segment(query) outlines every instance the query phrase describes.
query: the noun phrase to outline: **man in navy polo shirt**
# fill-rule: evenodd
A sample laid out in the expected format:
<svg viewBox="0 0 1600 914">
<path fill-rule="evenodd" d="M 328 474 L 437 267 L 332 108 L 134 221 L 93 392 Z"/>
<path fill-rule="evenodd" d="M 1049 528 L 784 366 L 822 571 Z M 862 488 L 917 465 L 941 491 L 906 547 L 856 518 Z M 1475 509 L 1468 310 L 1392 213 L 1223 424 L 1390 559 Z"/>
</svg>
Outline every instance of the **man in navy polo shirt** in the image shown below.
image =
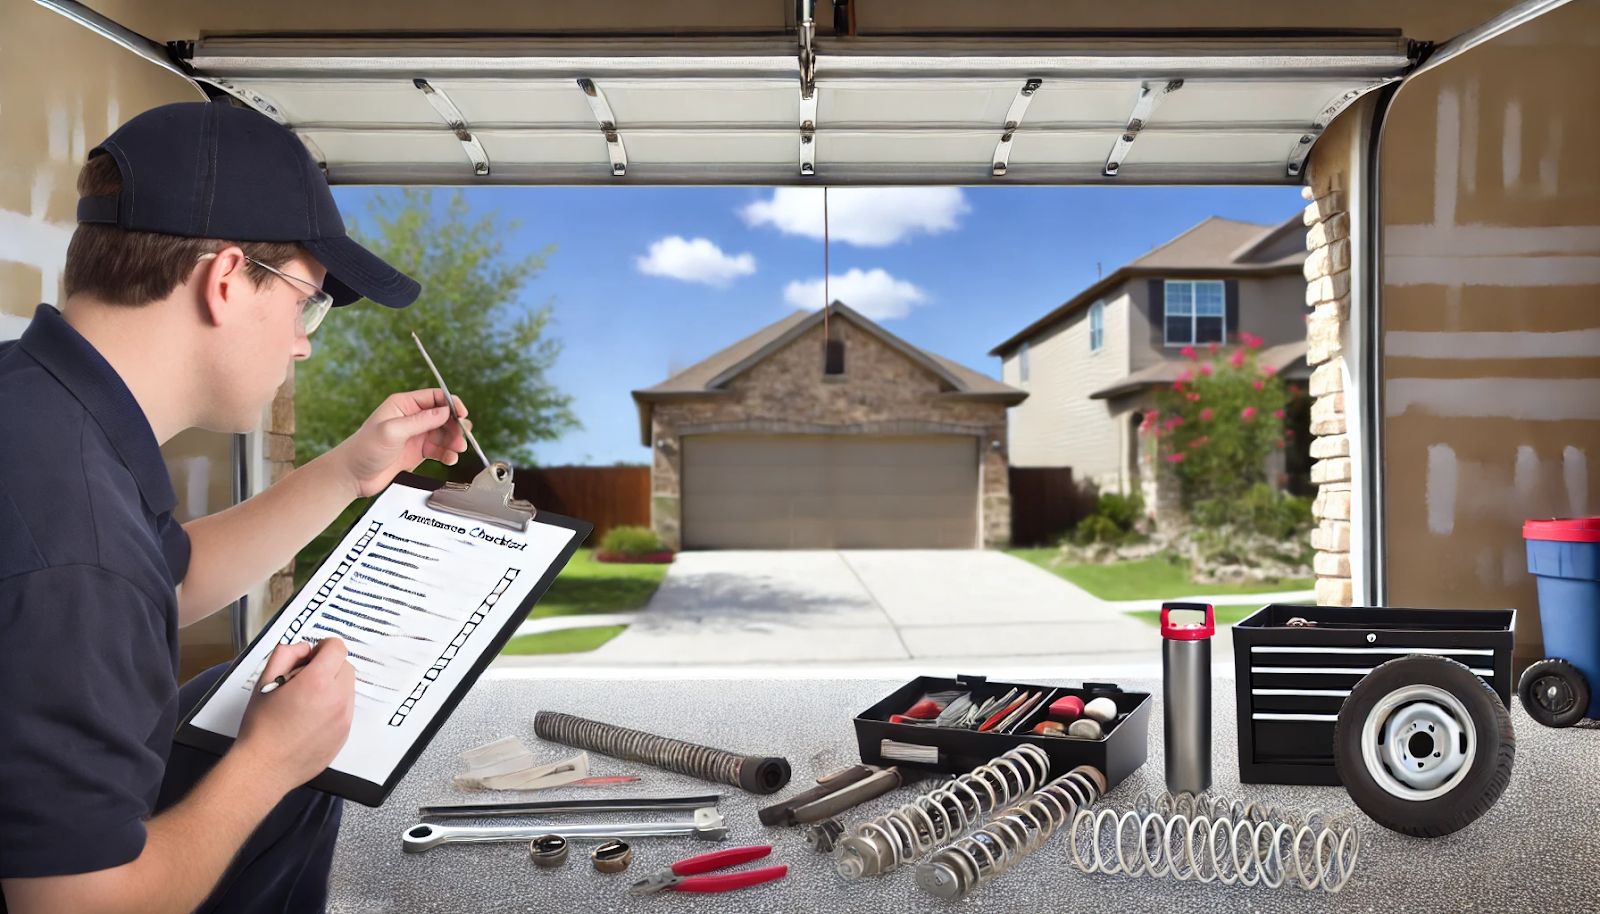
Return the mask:
<svg viewBox="0 0 1600 914">
<path fill-rule="evenodd" d="M 0 344 L 0 891 L 0 913 L 323 911 L 341 801 L 302 786 L 333 759 L 349 734 L 354 673 L 337 639 L 278 648 L 264 678 L 305 666 L 285 687 L 252 698 L 235 745 L 221 758 L 171 744 L 176 723 L 223 671 L 215 669 L 178 688 L 178 629 L 218 610 L 287 562 L 355 497 L 374 494 L 427 457 L 453 464 L 467 445 L 439 390 L 393 394 L 348 440 L 239 506 L 180 526 L 172 514 L 177 501 L 158 446 L 188 427 L 238 433 L 252 429 L 329 307 L 366 297 L 396 309 L 416 300 L 419 285 L 349 239 L 326 182 L 297 138 L 259 113 L 220 103 L 197 102 L 160 107 L 136 117 L 92 151 L 79 179 L 79 224 L 68 249 L 61 311 L 42 304 L 19 342 Z"/>
</svg>

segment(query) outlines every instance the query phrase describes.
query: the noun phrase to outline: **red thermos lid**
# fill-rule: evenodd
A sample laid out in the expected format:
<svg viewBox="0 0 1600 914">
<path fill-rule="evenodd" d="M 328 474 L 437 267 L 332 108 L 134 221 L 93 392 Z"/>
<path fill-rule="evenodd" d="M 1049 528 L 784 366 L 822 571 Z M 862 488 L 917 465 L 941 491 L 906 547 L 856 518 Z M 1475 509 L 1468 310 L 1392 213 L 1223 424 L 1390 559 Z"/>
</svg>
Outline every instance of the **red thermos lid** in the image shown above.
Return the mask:
<svg viewBox="0 0 1600 914">
<path fill-rule="evenodd" d="M 1215 635 L 1214 609 L 1210 604 L 1188 603 L 1163 603 L 1160 615 L 1161 634 L 1164 639 L 1190 641 L 1210 639 Z M 1174 624 L 1168 616 L 1171 610 L 1201 611 L 1205 614 L 1203 623 Z"/>
</svg>

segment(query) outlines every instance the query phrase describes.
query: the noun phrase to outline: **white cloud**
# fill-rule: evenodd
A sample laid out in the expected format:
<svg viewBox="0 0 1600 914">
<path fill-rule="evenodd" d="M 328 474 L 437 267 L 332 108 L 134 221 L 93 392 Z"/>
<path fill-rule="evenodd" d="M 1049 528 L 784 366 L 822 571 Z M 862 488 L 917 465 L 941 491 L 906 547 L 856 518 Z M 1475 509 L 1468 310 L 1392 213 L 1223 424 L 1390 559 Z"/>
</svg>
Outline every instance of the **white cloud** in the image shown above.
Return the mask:
<svg viewBox="0 0 1600 914">
<path fill-rule="evenodd" d="M 920 232 L 931 234 L 957 229 L 959 217 L 971 210 L 960 187 L 910 187 L 902 188 L 841 188 L 828 191 L 828 222 L 831 238 L 864 247 L 882 247 L 894 244 Z M 770 199 L 757 201 L 743 208 L 739 214 L 751 226 L 771 225 L 786 234 L 796 234 L 821 241 L 824 236 L 823 193 L 816 188 L 777 188 Z"/>
<path fill-rule="evenodd" d="M 636 266 L 642 273 L 725 288 L 737 277 L 753 274 L 756 270 L 755 258 L 749 253 L 728 256 L 716 244 L 705 238 L 685 239 L 679 236 L 669 236 L 650 244 L 647 256 L 636 257 Z"/>
<path fill-rule="evenodd" d="M 913 307 L 928 301 L 928 293 L 908 281 L 894 278 L 880 267 L 865 271 L 853 268 L 844 274 L 831 276 L 826 294 L 875 321 L 906 317 Z M 784 299 L 797 307 L 813 310 L 820 309 L 824 302 L 825 294 L 823 278 L 790 281 L 784 289 Z"/>
</svg>

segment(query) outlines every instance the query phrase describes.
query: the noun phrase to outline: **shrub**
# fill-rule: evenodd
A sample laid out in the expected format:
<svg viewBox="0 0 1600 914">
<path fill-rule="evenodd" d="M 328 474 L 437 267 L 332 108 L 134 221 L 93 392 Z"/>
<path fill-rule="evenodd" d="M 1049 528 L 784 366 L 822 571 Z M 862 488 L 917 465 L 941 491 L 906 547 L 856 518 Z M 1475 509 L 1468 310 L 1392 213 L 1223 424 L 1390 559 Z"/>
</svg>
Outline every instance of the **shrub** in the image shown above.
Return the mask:
<svg viewBox="0 0 1600 914">
<path fill-rule="evenodd" d="M 1097 497 L 1094 512 L 1078 522 L 1073 534 L 1073 540 L 1080 545 L 1088 545 L 1096 543 L 1122 543 L 1134 534 L 1136 526 L 1144 516 L 1144 507 L 1141 495 L 1136 490 L 1133 494 L 1103 493 Z"/>
<path fill-rule="evenodd" d="M 1141 430 L 1152 442 L 1149 459 L 1168 463 L 1181 484 L 1184 504 L 1195 521 L 1203 525 L 1240 524 L 1257 530 L 1256 523 L 1280 530 L 1287 512 L 1294 513 L 1264 479 L 1266 456 L 1287 446 L 1284 421 L 1293 391 L 1271 369 L 1259 366 L 1255 358 L 1262 339 L 1240 333 L 1240 346 L 1221 356 L 1213 346 L 1210 359 L 1202 361 L 1192 346 L 1182 351 L 1197 367 L 1182 373 L 1170 389 L 1157 394 L 1157 408 L 1146 414 Z"/>
<path fill-rule="evenodd" d="M 1080 545 L 1088 545 L 1098 543 L 1120 543 L 1126 538 L 1127 532 L 1107 516 L 1096 513 L 1085 518 L 1078 523 L 1074 533 L 1074 541 Z"/>
<path fill-rule="evenodd" d="M 617 526 L 608 531 L 602 539 L 601 552 L 623 555 L 634 555 L 666 552 L 667 548 L 650 528 L 639 526 Z"/>
</svg>

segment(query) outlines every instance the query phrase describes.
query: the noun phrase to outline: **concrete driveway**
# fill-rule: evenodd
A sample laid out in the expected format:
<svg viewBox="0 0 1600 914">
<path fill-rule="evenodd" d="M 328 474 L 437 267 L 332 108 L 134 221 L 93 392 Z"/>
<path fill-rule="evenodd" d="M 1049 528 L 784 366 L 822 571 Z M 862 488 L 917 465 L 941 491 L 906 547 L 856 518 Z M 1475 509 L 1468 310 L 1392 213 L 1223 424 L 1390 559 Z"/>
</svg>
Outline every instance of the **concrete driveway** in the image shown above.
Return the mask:
<svg viewBox="0 0 1600 914">
<path fill-rule="evenodd" d="M 818 664 L 882 666 L 933 660 L 985 660 L 1009 665 L 1143 663 L 1160 659 L 1157 631 L 1039 567 L 996 551 L 885 550 L 881 551 L 740 551 L 690 552 L 679 555 L 657 593 L 624 633 L 596 650 L 585 654 L 503 659 L 519 666 L 582 666 L 613 667 Z"/>
</svg>

